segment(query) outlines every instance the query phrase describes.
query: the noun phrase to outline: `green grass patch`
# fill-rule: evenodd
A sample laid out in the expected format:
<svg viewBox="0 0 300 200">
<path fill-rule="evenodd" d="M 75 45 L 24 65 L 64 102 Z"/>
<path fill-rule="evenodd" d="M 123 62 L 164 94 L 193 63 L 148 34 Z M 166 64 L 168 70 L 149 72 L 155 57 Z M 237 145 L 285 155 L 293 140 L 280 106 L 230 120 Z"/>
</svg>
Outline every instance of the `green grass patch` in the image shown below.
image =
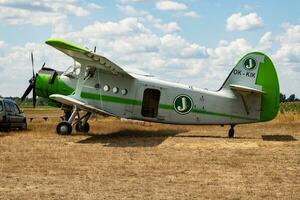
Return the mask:
<svg viewBox="0 0 300 200">
<path fill-rule="evenodd" d="M 300 102 L 283 102 L 285 103 L 281 103 L 280 106 L 280 113 L 295 113 L 299 114 L 300 112 Z"/>
</svg>

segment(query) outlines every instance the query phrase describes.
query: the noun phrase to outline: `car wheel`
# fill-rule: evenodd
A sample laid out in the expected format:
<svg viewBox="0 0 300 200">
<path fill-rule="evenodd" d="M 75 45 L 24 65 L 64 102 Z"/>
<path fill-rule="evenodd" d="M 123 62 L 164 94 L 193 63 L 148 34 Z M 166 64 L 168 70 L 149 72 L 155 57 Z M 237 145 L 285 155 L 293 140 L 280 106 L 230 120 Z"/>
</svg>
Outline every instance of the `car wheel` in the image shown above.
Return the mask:
<svg viewBox="0 0 300 200">
<path fill-rule="evenodd" d="M 23 122 L 21 126 L 20 125 L 19 130 L 27 130 L 27 122 Z"/>
</svg>

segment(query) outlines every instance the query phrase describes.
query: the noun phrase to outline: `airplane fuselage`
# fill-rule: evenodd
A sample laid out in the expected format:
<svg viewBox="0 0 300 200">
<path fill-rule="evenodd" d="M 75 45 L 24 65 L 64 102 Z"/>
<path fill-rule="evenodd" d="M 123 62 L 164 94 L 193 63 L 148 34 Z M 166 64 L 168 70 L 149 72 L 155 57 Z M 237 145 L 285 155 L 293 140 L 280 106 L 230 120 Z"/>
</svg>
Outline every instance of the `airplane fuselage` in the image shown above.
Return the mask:
<svg viewBox="0 0 300 200">
<path fill-rule="evenodd" d="M 231 124 L 255 122 L 259 121 L 259 112 L 260 102 L 256 102 L 254 106 L 247 113 L 241 100 L 241 97 L 232 90 L 222 90 L 215 92 L 196 88 L 184 85 L 160 80 L 153 77 L 135 74 L 131 74 L 134 78 L 125 75 L 116 75 L 97 69 L 94 75 L 85 81 L 82 90 L 80 97 L 86 101 L 87 103 L 100 109 L 109 112 L 118 117 L 139 120 L 163 123 L 184 124 Z M 60 78 L 64 83 L 72 88 L 76 88 L 76 79 L 71 79 L 63 74 Z"/>
</svg>

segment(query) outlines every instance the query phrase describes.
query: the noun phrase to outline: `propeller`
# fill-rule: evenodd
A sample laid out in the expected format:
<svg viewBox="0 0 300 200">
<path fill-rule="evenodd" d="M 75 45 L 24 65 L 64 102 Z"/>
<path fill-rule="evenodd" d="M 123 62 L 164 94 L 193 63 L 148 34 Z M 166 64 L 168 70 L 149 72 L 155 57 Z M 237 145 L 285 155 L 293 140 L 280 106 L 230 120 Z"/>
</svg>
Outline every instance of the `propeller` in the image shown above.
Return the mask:
<svg viewBox="0 0 300 200">
<path fill-rule="evenodd" d="M 21 101 L 25 101 L 24 100 L 28 95 L 32 90 L 33 100 L 33 107 L 37 106 L 36 105 L 36 90 L 35 92 L 36 77 L 38 76 L 37 72 L 35 75 L 34 66 L 34 61 L 33 54 L 31 51 L 31 57 L 32 73 L 32 77 L 29 81 L 29 85 L 25 91 L 22 97 L 21 96 Z M 45 64 L 45 62 L 42 66 L 42 70 L 44 68 Z"/>
</svg>

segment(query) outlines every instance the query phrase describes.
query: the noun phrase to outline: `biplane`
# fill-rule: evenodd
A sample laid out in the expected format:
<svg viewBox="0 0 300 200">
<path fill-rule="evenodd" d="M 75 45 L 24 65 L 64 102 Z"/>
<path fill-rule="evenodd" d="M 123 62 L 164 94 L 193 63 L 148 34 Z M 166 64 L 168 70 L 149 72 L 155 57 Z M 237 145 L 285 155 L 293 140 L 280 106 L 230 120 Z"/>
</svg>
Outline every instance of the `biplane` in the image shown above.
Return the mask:
<svg viewBox="0 0 300 200">
<path fill-rule="evenodd" d="M 270 58 L 262 52 L 252 52 L 245 55 L 239 60 L 218 91 L 211 91 L 190 86 L 161 80 L 149 74 L 123 68 L 105 57 L 87 49 L 61 39 L 50 39 L 45 42 L 75 60 L 74 64 L 64 72 L 59 72 L 53 69 L 43 67 L 36 75 L 34 72 L 29 86 L 23 95 L 24 99 L 33 89 L 34 103 L 37 96 L 49 98 L 49 104 L 61 107 L 65 112 L 65 118 L 57 126 L 56 130 L 58 134 L 67 135 L 71 134 L 74 126 L 77 132 L 88 132 L 90 128 L 88 121 L 92 113 L 98 113 L 123 118 L 161 123 L 197 125 L 231 125 L 227 135 L 234 138 L 234 125 L 261 122 L 272 120 L 277 114 L 279 107 L 279 83 L 275 68 Z"/>
</svg>

